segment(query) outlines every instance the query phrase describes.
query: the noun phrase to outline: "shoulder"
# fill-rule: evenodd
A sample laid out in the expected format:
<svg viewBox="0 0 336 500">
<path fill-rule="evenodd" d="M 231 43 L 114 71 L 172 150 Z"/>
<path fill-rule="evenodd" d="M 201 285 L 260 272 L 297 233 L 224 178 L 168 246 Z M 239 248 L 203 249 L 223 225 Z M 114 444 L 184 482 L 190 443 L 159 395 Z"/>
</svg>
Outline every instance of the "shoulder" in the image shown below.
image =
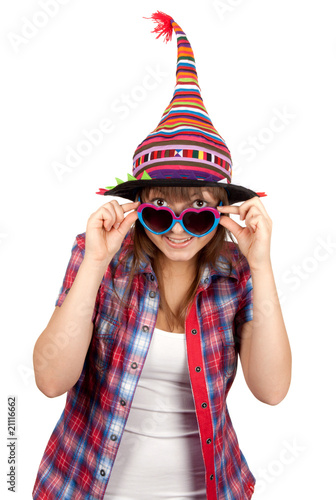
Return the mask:
<svg viewBox="0 0 336 500">
<path fill-rule="evenodd" d="M 85 251 L 85 237 L 86 233 L 84 232 L 79 234 L 78 234 L 75 239 L 73 246 L 73 249 L 77 247 L 78 247 L 79 250 L 84 251 Z"/>
<path fill-rule="evenodd" d="M 131 231 L 129 231 L 123 241 L 120 248 L 110 261 L 109 268 L 112 273 L 115 273 L 115 278 L 131 272 L 134 255 L 134 241 L 133 236 Z"/>
<path fill-rule="evenodd" d="M 125 238 L 122 243 L 121 247 L 118 252 L 117 252 L 113 258 L 113 259 L 117 258 L 118 260 L 125 256 L 128 250 L 133 247 L 133 240 L 130 233 L 127 233 L 127 234 Z M 77 235 L 73 244 L 73 249 L 77 248 L 82 251 L 85 251 L 85 244 L 86 232 L 84 232 Z"/>
<path fill-rule="evenodd" d="M 237 244 L 230 241 L 226 241 L 221 254 L 221 258 L 227 261 L 228 263 L 231 262 L 232 268 L 230 275 L 231 277 L 236 278 L 243 287 L 249 279 L 251 275 L 250 268 L 247 260 L 245 256 L 241 252 Z"/>
<path fill-rule="evenodd" d="M 118 273 L 125 273 L 129 272 L 131 265 L 132 256 L 133 240 L 130 233 L 128 233 L 123 241 L 121 246 L 117 253 L 113 256 L 106 270 L 105 275 L 106 277 L 110 277 L 113 272 L 118 268 Z M 84 258 L 85 254 L 85 248 L 86 232 L 82 232 L 84 233 L 77 234 L 73 243 L 71 251 L 70 267 L 79 267 Z"/>
</svg>

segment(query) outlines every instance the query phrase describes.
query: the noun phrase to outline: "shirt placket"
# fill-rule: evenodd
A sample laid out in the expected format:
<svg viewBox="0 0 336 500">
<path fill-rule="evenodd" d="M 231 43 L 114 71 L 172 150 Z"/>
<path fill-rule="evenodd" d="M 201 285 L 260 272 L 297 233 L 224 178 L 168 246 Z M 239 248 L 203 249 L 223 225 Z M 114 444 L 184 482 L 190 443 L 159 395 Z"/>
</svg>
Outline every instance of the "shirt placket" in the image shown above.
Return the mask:
<svg viewBox="0 0 336 500">
<path fill-rule="evenodd" d="M 120 386 L 118 407 L 115 409 L 109 430 L 110 442 L 110 452 L 107 457 L 105 448 L 99 464 L 97 477 L 98 481 L 97 493 L 102 494 L 104 493 L 110 476 L 130 410 L 133 398 L 141 372 L 141 368 L 144 364 L 148 351 L 153 331 L 156 323 L 156 319 L 160 300 L 156 281 L 153 274 L 149 274 L 147 279 L 150 283 L 146 288 L 145 297 L 143 307 L 143 313 L 139 319 L 137 330 L 138 343 L 143 353 L 137 353 L 132 351 L 129 355 L 128 365 L 129 369 L 123 373 Z M 142 357 L 142 363 L 141 367 L 132 357 L 136 354 Z M 111 450 L 113 456 L 111 457 Z"/>
<path fill-rule="evenodd" d="M 217 500 L 217 490 L 215 470 L 213 429 L 209 397 L 206 383 L 204 362 L 202 354 L 200 328 L 197 315 L 196 297 L 186 319 L 186 335 L 187 353 L 189 372 L 199 430 L 202 450 L 206 473 L 206 482 L 207 500 Z"/>
</svg>

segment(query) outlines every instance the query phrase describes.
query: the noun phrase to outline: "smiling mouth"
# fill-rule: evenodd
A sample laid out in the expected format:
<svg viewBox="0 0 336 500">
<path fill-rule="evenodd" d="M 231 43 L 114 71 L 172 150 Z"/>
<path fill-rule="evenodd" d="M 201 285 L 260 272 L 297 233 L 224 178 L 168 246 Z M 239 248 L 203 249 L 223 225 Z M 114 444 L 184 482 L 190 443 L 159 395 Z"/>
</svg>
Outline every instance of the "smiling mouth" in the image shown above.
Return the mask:
<svg viewBox="0 0 336 500">
<path fill-rule="evenodd" d="M 187 238 L 183 239 L 175 239 L 168 237 L 166 238 L 168 239 L 174 243 L 184 243 L 190 240 L 192 237 Z"/>
</svg>

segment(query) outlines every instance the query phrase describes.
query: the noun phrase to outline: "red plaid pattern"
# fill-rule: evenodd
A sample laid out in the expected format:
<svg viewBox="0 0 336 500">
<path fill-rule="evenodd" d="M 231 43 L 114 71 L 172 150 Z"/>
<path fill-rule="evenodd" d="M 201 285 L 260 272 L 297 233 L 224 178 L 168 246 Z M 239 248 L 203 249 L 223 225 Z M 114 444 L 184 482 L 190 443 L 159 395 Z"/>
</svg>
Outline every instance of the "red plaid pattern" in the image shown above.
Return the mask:
<svg viewBox="0 0 336 500">
<path fill-rule="evenodd" d="M 80 378 L 72 389 L 68 391 L 65 407 L 50 438 L 42 458 L 33 490 L 33 499 L 38 500 L 102 500 L 117 453 L 133 397 L 147 353 L 155 326 L 159 303 L 158 285 L 150 264 L 145 262 L 133 281 L 127 308 L 122 313 L 122 320 L 117 319 L 120 309 L 114 292 L 121 296 L 128 282 L 130 261 L 117 267 L 115 278 L 115 291 L 112 286 L 111 270 L 124 255 L 130 240 L 129 234 L 108 267 L 100 285 L 92 317 L 94 331 Z M 186 320 L 186 336 L 188 364 L 206 473 L 207 500 L 249 500 L 253 493 L 255 479 L 239 446 L 226 404 L 226 397 L 236 374 L 238 350 L 238 336 L 241 326 L 252 318 L 252 286 L 249 267 L 246 258 L 238 260 L 238 252 L 234 244 L 229 243 L 235 264 L 231 273 L 227 265 L 225 270 L 208 266 L 204 272 L 194 302 Z M 61 305 L 75 278 L 84 256 L 85 244 L 85 232 L 76 237 L 61 289 L 55 305 Z"/>
</svg>

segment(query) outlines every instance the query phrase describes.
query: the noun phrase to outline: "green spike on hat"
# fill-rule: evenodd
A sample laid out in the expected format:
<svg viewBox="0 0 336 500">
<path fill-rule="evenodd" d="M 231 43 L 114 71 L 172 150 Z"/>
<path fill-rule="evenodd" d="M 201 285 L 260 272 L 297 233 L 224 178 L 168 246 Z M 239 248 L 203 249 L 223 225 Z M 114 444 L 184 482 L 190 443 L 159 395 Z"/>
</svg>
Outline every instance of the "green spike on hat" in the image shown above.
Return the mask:
<svg viewBox="0 0 336 500">
<path fill-rule="evenodd" d="M 115 188 L 117 186 L 108 186 L 105 188 L 100 188 L 100 192 L 95 193 L 97 194 L 105 194 L 106 190 L 111 190 Z M 141 178 L 141 179 L 146 180 L 151 180 L 151 178 L 145 170 Z M 137 179 L 130 174 L 127 174 L 128 180 L 129 181 L 137 181 Z M 118 178 L 116 178 L 117 184 L 118 185 L 124 184 L 127 181 L 124 181 Z"/>
<path fill-rule="evenodd" d="M 137 147 L 133 156 L 133 165 L 132 176 L 128 176 L 128 182 L 121 182 L 117 179 L 118 186 L 112 188 L 101 189 L 97 194 L 112 195 L 134 200 L 139 189 L 148 186 L 219 186 L 224 188 L 227 192 L 230 204 L 245 200 L 264 193 L 257 193 L 244 187 L 231 184 L 232 168 L 231 154 L 225 142 L 214 127 L 205 107 L 201 96 L 196 69 L 194 54 L 186 35 L 178 24 L 168 15 L 158 11 L 150 17 L 157 24 L 153 31 L 158 37 L 162 36 L 166 42 L 172 39 L 172 31 L 176 33 L 178 50 L 177 55 L 176 84 L 173 96 L 165 110 L 158 125 Z"/>
<path fill-rule="evenodd" d="M 137 179 L 130 174 L 126 174 L 128 175 L 128 181 L 137 180 Z"/>
</svg>

